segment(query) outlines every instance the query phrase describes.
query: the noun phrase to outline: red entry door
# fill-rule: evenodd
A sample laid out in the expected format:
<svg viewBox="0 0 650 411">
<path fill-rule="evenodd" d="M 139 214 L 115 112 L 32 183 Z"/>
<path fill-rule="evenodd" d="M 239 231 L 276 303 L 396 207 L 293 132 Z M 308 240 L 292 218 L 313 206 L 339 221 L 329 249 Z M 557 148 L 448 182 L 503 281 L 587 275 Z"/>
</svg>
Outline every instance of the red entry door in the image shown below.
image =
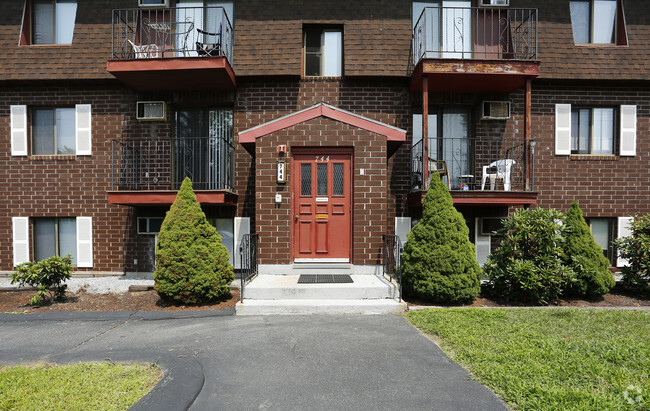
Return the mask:
<svg viewBox="0 0 650 411">
<path fill-rule="evenodd" d="M 308 262 L 312 261 L 329 262 L 349 262 L 350 257 L 351 219 L 351 154 L 332 154 L 322 153 L 320 154 L 297 154 L 293 156 L 292 182 L 294 209 L 293 225 L 294 229 L 294 262 Z"/>
</svg>

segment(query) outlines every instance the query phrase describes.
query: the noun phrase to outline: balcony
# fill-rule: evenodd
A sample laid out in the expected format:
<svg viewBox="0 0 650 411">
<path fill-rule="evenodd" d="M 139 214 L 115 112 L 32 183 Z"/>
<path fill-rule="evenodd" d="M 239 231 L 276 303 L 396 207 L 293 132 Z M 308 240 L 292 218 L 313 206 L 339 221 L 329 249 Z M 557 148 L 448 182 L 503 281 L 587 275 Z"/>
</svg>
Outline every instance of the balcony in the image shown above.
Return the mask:
<svg viewBox="0 0 650 411">
<path fill-rule="evenodd" d="M 149 9 L 140 8 L 112 10 L 112 59 L 107 62 L 107 70 L 123 83 L 138 91 L 234 90 L 236 85 L 232 62 L 234 33 L 228 15 L 222 7 L 175 7 L 177 8 Z"/>
<path fill-rule="evenodd" d="M 185 177 L 189 177 L 192 181 L 197 198 L 202 204 L 237 205 L 237 195 L 233 193 L 234 179 L 234 147 L 231 139 L 216 137 L 195 137 L 191 138 L 161 139 L 160 138 L 112 140 L 112 190 L 108 194 L 109 203 L 128 205 L 141 205 L 170 204 L 174 201 L 177 191 Z"/>
<path fill-rule="evenodd" d="M 538 14 L 537 9 L 494 8 L 478 7 L 425 7 L 419 17 L 413 30 L 413 56 L 414 70 L 411 83 L 411 91 L 452 92 L 493 92 L 508 93 L 522 87 L 527 79 L 536 77 L 540 74 L 537 50 L 537 28 Z M 423 78 L 428 79 L 423 84 Z"/>
<path fill-rule="evenodd" d="M 427 178 L 424 178 L 423 146 L 421 140 L 411 147 L 411 193 L 408 199 L 409 207 L 421 207 L 423 198 L 428 188 L 429 178 L 432 173 L 439 173 L 444 184 L 449 185 L 454 205 L 504 205 L 530 205 L 536 203 L 537 194 L 534 190 L 534 141 L 526 142 L 521 139 L 429 138 L 427 150 L 429 154 Z M 446 165 L 447 172 L 442 171 Z"/>
</svg>

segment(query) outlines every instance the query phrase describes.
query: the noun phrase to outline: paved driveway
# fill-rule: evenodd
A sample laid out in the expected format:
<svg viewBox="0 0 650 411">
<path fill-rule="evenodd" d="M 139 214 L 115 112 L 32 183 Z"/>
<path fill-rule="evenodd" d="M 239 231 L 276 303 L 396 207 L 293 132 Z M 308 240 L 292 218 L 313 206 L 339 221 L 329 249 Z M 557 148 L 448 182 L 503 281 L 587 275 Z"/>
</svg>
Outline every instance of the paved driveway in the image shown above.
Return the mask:
<svg viewBox="0 0 650 411">
<path fill-rule="evenodd" d="M 42 315 L 0 315 L 0 362 L 4 364 L 42 360 L 54 362 L 72 362 L 98 360 L 159 362 L 168 372 L 155 390 L 135 407 L 142 409 L 184 409 L 189 406 L 192 410 L 237 409 L 328 410 L 432 409 L 485 410 L 506 408 L 491 391 L 469 378 L 465 371 L 451 362 L 433 343 L 399 316 L 271 316 L 249 317 L 215 316 L 215 312 L 189 314 L 191 318 L 173 318 L 182 314 L 158 313 L 49 313 Z"/>
</svg>

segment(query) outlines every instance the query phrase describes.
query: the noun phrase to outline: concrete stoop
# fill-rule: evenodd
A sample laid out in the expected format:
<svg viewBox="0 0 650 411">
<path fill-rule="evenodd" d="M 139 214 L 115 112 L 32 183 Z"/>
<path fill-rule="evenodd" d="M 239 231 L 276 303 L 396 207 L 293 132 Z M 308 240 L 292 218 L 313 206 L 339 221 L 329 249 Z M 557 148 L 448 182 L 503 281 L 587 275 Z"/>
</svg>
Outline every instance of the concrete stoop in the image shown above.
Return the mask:
<svg viewBox="0 0 650 411">
<path fill-rule="evenodd" d="M 371 275 L 351 275 L 353 283 L 331 284 L 298 284 L 299 275 L 260 275 L 246 286 L 244 292 L 244 301 L 236 304 L 236 315 L 284 315 L 319 314 L 378 314 L 401 313 L 406 312 L 406 303 L 399 301 L 397 286 L 381 276 Z"/>
</svg>

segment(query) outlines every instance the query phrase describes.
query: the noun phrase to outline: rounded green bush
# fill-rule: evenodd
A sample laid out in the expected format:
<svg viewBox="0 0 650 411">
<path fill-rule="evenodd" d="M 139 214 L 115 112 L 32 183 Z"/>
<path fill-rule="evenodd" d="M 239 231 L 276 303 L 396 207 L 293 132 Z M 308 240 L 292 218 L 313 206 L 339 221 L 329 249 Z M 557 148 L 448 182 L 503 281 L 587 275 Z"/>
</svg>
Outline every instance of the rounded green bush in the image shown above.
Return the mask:
<svg viewBox="0 0 650 411">
<path fill-rule="evenodd" d="M 474 246 L 469 239 L 469 230 L 463 217 L 454 207 L 450 194 L 437 173 L 434 173 L 427 193 L 423 201 L 423 218 L 416 224 L 408 235 L 402 259 L 402 272 L 404 289 L 407 294 L 437 303 L 452 304 L 469 303 L 477 297 L 480 291 L 481 269 L 476 259 Z"/>
<path fill-rule="evenodd" d="M 564 252 L 567 265 L 571 266 L 576 275 L 576 279 L 568 289 L 569 293 L 577 296 L 591 298 L 599 297 L 609 292 L 616 285 L 613 275 L 609 269 L 609 261 L 604 255 L 600 246 L 596 243 L 584 218 L 578 203 L 574 201 L 566 215 L 565 225 L 567 231 L 564 248 Z"/>
<path fill-rule="evenodd" d="M 564 215 L 559 211 L 539 208 L 518 210 L 503 220 L 503 226 L 497 233 L 502 239 L 499 246 L 489 257 L 483 268 L 489 282 L 488 287 L 492 294 L 508 301 L 517 301 L 536 304 L 546 304 L 556 301 L 574 281 L 574 274 L 571 268 L 564 264 L 563 248 L 565 228 Z"/>
<path fill-rule="evenodd" d="M 193 304 L 212 301 L 230 295 L 228 286 L 234 279 L 233 267 L 229 262 L 229 255 L 227 249 L 221 242 L 221 237 L 213 226 L 209 224 L 194 194 L 190 179 L 186 178 L 183 182 L 176 198 L 166 216 L 159 233 L 156 257 L 156 268 L 154 273 L 155 289 L 161 297 L 185 304 Z"/>
</svg>

